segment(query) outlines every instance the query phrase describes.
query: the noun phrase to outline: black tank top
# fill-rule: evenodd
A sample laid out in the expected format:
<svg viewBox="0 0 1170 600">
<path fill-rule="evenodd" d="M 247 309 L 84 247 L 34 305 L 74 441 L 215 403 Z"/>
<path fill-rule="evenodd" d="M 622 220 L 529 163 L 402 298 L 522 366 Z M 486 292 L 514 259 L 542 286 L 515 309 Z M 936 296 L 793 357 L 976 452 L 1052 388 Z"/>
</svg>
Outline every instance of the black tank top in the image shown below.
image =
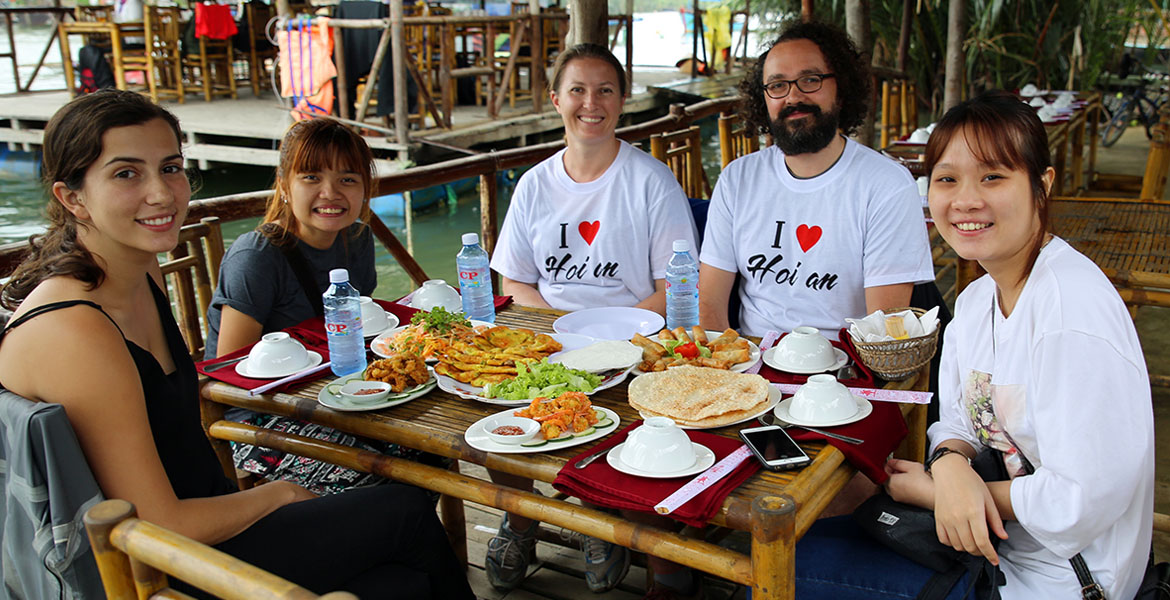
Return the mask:
<svg viewBox="0 0 1170 600">
<path fill-rule="evenodd" d="M 148 278 L 169 350 L 177 369 L 167 375 L 151 353 L 123 337 L 140 376 L 152 436 L 160 458 L 177 497 L 182 499 L 213 496 L 233 492 L 237 489 L 226 477 L 202 429 L 197 394 L 197 373 L 172 314 L 166 297 L 153 280 Z M 11 330 L 32 318 L 51 311 L 80 305 L 89 306 L 99 311 L 116 324 L 100 305 L 87 300 L 71 300 L 51 303 L 36 307 L 10 323 L 0 333 L 0 341 Z"/>
</svg>

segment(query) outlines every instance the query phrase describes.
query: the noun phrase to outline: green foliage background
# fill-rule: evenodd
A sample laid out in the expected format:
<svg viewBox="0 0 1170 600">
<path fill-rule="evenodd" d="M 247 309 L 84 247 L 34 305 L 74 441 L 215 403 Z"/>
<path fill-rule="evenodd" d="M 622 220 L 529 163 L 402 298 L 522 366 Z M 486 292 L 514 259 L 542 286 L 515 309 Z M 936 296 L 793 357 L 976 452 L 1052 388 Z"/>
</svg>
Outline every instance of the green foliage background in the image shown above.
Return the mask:
<svg viewBox="0 0 1170 600">
<path fill-rule="evenodd" d="M 1127 40 L 1152 47 L 1162 46 L 1168 39 L 1156 9 L 1165 8 L 1166 0 L 1157 0 L 1157 8 L 1149 0 L 966 0 L 966 89 L 970 95 L 991 88 L 1015 89 L 1032 82 L 1042 89 L 1065 89 L 1073 72 L 1072 86 L 1076 89 L 1093 89 L 1120 58 Z M 920 102 L 936 114 L 942 101 L 945 61 L 948 0 L 920 0 L 912 22 L 907 72 L 917 82 Z M 870 0 L 874 63 L 894 68 L 902 18 L 903 0 Z M 800 13 L 800 0 L 751 0 L 752 12 L 761 16 L 761 21 L 778 27 L 783 16 Z M 813 3 L 816 17 L 845 26 L 845 0 L 825 0 Z M 1146 58 L 1145 66 L 1165 72 L 1165 65 L 1152 64 L 1153 58 Z M 1080 59 L 1073 61 L 1074 44 L 1079 40 L 1082 50 Z M 741 6 L 743 0 L 731 0 Z"/>
</svg>

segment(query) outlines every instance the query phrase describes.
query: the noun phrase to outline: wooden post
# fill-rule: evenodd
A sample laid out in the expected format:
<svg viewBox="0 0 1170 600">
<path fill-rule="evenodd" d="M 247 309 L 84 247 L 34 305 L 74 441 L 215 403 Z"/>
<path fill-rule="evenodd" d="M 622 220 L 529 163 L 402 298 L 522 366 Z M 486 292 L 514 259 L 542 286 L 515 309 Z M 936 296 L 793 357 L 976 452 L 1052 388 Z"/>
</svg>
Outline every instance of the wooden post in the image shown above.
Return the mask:
<svg viewBox="0 0 1170 600">
<path fill-rule="evenodd" d="M 880 147 L 884 148 L 888 146 L 890 142 L 889 137 L 890 114 L 891 110 L 890 83 L 888 80 L 883 80 L 881 86 L 881 120 Z"/>
<path fill-rule="evenodd" d="M 965 35 L 965 2 L 955 0 L 948 3 L 948 17 L 947 42 L 945 60 L 945 76 L 943 113 L 962 101 L 962 84 L 965 65 L 963 46 Z"/>
<path fill-rule="evenodd" d="M 107 597 L 113 599 L 136 598 L 134 582 L 130 574 L 130 565 L 129 558 L 114 546 L 110 539 L 113 528 L 122 521 L 136 516 L 135 509 L 129 502 L 122 500 L 106 500 L 87 511 L 83 519 L 90 542 L 101 577 L 102 583 Z"/>
<path fill-rule="evenodd" d="M 440 496 L 440 510 L 442 523 L 447 533 L 448 539 L 460 562 L 466 569 L 468 558 L 466 528 L 466 521 L 463 500 L 457 497 L 445 494 Z M 455 474 L 459 473 L 459 461 L 452 461 L 448 470 Z"/>
<path fill-rule="evenodd" d="M 293 14 L 289 0 L 277 0 L 275 2 L 278 15 L 287 18 L 291 18 Z"/>
<path fill-rule="evenodd" d="M 572 44 L 591 43 L 606 45 L 608 35 L 608 12 L 606 0 L 569 0 L 570 8 L 570 33 Z"/>
<path fill-rule="evenodd" d="M 443 24 L 440 30 L 440 71 L 439 76 L 441 100 L 444 116 L 444 124 L 447 129 L 452 127 L 452 115 L 455 103 L 451 72 L 455 64 L 454 45 L 454 26 L 450 24 Z"/>
<path fill-rule="evenodd" d="M 364 120 L 371 97 L 376 86 L 378 75 L 385 57 L 386 51 L 391 41 L 391 29 L 384 29 L 380 38 L 367 79 L 360 98 L 354 119 L 359 122 Z M 399 93 L 404 93 L 403 88 L 395 87 L 395 96 L 396 104 Z M 396 141 L 404 142 L 400 136 Z"/>
<path fill-rule="evenodd" d="M 788 600 L 794 598 L 794 557 L 796 504 L 790 496 L 759 496 L 752 502 L 751 519 L 753 586 L 752 595 L 754 600 Z"/>
<path fill-rule="evenodd" d="M 497 240 L 497 224 L 498 220 L 497 199 L 497 186 L 496 171 L 481 174 L 479 186 L 480 198 L 481 228 L 480 240 L 481 246 L 490 255 L 494 253 L 494 247 Z M 500 291 L 499 274 L 493 270 L 491 273 L 493 290 Z"/>
<path fill-rule="evenodd" d="M 530 79 L 533 107 L 533 112 L 538 114 L 542 112 L 544 98 L 547 93 L 545 81 L 547 57 L 544 50 L 544 21 L 541 14 L 538 0 L 530 0 L 531 56 Z"/>
<path fill-rule="evenodd" d="M 699 37 L 700 37 L 699 14 L 700 9 L 699 4 L 699 0 L 693 0 L 692 5 L 692 44 L 691 67 L 691 79 L 696 78 L 698 73 L 697 68 Z"/>
<path fill-rule="evenodd" d="M 863 60 L 873 61 L 871 55 L 872 49 L 870 20 L 870 9 L 868 0 L 846 0 L 845 7 L 847 33 L 863 56 Z M 869 110 L 867 110 L 861 126 L 854 137 L 858 142 L 866 146 L 873 146 L 875 114 L 874 106 L 876 98 L 874 91 L 870 91 Z"/>
<path fill-rule="evenodd" d="M 348 96 L 347 74 L 345 68 L 344 46 L 343 41 L 344 35 L 344 29 L 333 27 L 335 39 L 334 48 L 334 61 L 337 74 L 336 79 L 336 90 L 338 101 L 340 117 L 347 120 L 351 117 L 352 101 Z M 356 120 L 361 121 L 364 115 L 362 115 Z"/>
<path fill-rule="evenodd" d="M 76 84 L 70 48 L 68 40 L 68 35 L 65 30 L 64 23 L 58 23 L 58 30 L 59 46 L 62 56 L 62 65 L 66 82 L 66 86 L 69 93 L 70 98 L 76 97 Z"/>
<path fill-rule="evenodd" d="M 801 0 L 801 20 L 807 22 L 813 20 L 815 13 L 813 0 Z"/>
<path fill-rule="evenodd" d="M 405 69 L 405 36 L 403 0 L 391 0 L 390 5 L 391 26 L 390 31 L 392 46 L 391 52 L 393 73 L 394 95 L 394 126 L 397 142 L 404 144 L 409 143 L 408 118 L 408 106 L 407 97 L 408 93 Z"/>
</svg>

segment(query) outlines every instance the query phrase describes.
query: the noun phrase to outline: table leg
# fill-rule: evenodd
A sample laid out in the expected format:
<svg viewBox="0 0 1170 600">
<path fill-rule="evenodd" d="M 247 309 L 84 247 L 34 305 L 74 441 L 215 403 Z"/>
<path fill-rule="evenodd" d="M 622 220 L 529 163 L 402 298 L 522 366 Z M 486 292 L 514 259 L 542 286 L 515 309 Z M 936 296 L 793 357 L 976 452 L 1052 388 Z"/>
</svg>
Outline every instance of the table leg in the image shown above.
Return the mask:
<svg viewBox="0 0 1170 600">
<path fill-rule="evenodd" d="M 75 78 L 70 48 L 68 38 L 68 34 L 65 30 L 64 23 L 58 25 L 59 48 L 62 56 L 62 63 L 67 89 L 71 98 L 76 97 Z"/>
<path fill-rule="evenodd" d="M 759 496 L 753 502 L 751 516 L 753 586 L 752 595 L 753 600 L 789 600 L 795 597 L 794 575 L 795 545 L 796 540 L 795 529 L 796 504 L 789 495 L 777 496 Z"/>
<path fill-rule="evenodd" d="M 440 508 L 441 520 L 446 531 L 450 543 L 460 561 L 466 569 L 468 562 L 466 523 L 463 500 L 457 497 L 444 494 L 440 496 Z M 460 473 L 458 461 L 454 461 L 448 470 L 456 474 Z"/>
<path fill-rule="evenodd" d="M 1084 183 L 1083 162 L 1084 139 L 1086 124 L 1085 120 L 1081 120 L 1074 129 L 1072 135 L 1072 144 L 1071 148 L 1072 156 L 1071 164 L 1072 178 L 1072 194 L 1079 194 Z"/>
</svg>

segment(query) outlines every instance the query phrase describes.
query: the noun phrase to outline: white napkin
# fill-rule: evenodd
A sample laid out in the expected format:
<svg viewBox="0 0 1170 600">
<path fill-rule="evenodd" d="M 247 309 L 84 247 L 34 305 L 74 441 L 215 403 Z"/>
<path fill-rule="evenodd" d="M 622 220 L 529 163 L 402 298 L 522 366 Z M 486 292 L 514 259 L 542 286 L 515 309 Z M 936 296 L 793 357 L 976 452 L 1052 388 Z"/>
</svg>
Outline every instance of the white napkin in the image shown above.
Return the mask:
<svg viewBox="0 0 1170 600">
<path fill-rule="evenodd" d="M 845 321 L 850 324 L 850 334 L 853 338 L 868 342 L 891 341 L 895 339 L 886 333 L 886 318 L 892 316 L 900 316 L 903 320 L 903 325 L 910 338 L 918 337 L 932 333 L 939 325 L 937 316 L 938 306 L 928 311 L 920 318 L 909 310 L 888 314 L 880 310 L 860 319 L 845 318 Z"/>
<path fill-rule="evenodd" d="M 1033 97 L 1029 104 L 1030 106 L 1037 107 L 1043 107 L 1046 103 L 1043 98 L 1037 97 Z"/>
<path fill-rule="evenodd" d="M 926 128 L 921 128 L 914 131 L 910 136 L 908 142 L 915 143 L 924 144 L 928 142 L 931 133 Z"/>
<path fill-rule="evenodd" d="M 1035 96 L 1039 93 L 1039 89 L 1033 83 L 1029 83 L 1022 87 L 1020 91 L 1020 95 L 1024 97 L 1031 97 Z"/>
</svg>

